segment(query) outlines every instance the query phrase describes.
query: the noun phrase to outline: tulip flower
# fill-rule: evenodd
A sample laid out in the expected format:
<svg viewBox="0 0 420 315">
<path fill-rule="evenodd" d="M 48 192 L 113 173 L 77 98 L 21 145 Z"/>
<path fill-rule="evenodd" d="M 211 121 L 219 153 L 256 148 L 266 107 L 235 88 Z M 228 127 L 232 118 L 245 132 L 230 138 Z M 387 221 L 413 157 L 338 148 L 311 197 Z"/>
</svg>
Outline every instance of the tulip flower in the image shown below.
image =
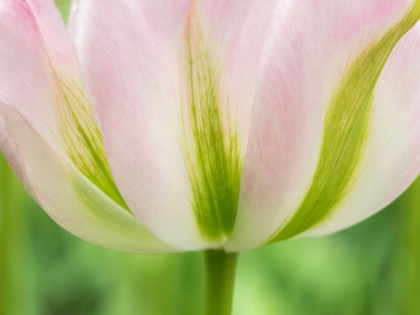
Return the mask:
<svg viewBox="0 0 420 315">
<path fill-rule="evenodd" d="M 324 235 L 352 226 L 382 209 L 406 189 L 420 172 L 420 28 L 415 26 L 420 17 L 420 0 L 264 0 L 119 0 L 74 0 L 68 29 L 64 25 L 52 0 L 0 0 L 0 83 L 1 149 L 30 194 L 57 223 L 72 233 L 90 242 L 118 250 L 142 253 L 209 250 L 209 264 L 220 263 L 215 272 L 223 273 L 234 264 L 233 253 L 294 237 Z"/>
</svg>

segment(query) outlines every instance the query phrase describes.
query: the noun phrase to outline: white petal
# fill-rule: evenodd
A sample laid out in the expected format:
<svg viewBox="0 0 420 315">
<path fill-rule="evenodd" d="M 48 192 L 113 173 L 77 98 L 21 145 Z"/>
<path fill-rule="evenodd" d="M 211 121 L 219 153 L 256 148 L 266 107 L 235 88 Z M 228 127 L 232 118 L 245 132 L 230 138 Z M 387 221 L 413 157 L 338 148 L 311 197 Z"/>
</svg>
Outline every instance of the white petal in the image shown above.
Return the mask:
<svg viewBox="0 0 420 315">
<path fill-rule="evenodd" d="M 264 59 L 259 77 L 260 88 L 256 98 L 250 137 L 246 156 L 240 203 L 240 208 L 234 232 L 226 245 L 226 249 L 234 251 L 249 249 L 260 245 L 270 239 L 283 223 L 291 217 L 300 205 L 312 181 L 319 157 L 324 127 L 324 118 L 328 103 L 352 60 L 400 19 L 409 7 L 410 1 L 379 0 L 371 1 L 315 1 L 298 0 L 279 2 L 271 28 L 271 35 L 264 48 Z"/>
<path fill-rule="evenodd" d="M 207 247 L 206 242 L 202 239 L 191 208 L 189 183 L 182 150 L 179 143 L 181 126 L 179 110 L 180 102 L 178 56 L 175 48 L 183 34 L 188 8 L 179 1 L 174 1 L 161 8 L 160 16 L 165 18 L 155 19 L 153 14 L 156 13 L 154 5 L 144 5 L 144 1 L 103 1 L 89 0 L 76 2 L 71 24 L 73 30 L 82 69 L 87 86 L 100 119 L 108 159 L 116 182 L 125 200 L 130 208 L 147 228 L 169 244 L 191 250 Z M 166 23 L 171 23 L 170 29 Z"/>
<path fill-rule="evenodd" d="M 168 243 L 188 249 L 199 249 L 219 245 L 220 241 L 208 241 L 201 233 L 192 207 L 193 195 L 185 159 L 183 109 L 189 84 L 188 79 L 188 65 L 185 58 L 189 20 L 192 6 L 196 4 L 195 13 L 200 21 L 200 26 L 212 60 L 220 69 L 220 89 L 228 101 L 221 106 L 230 114 L 243 137 L 241 143 L 246 143 L 252 97 L 259 52 L 262 46 L 257 44 L 263 40 L 264 26 L 268 19 L 264 19 L 264 14 L 269 15 L 269 9 L 275 2 L 269 0 L 264 6 L 255 1 L 216 1 L 211 3 L 203 1 L 160 1 L 156 2 L 127 0 L 118 2 L 90 0 L 75 2 L 71 19 L 71 24 L 82 68 L 89 91 L 93 98 L 102 127 L 107 155 L 118 186 L 131 209 L 150 230 Z"/>
<path fill-rule="evenodd" d="M 156 252 L 171 252 L 176 250 L 163 244 L 153 236 L 138 222 L 134 216 L 119 206 L 93 185 L 64 157 L 57 153 L 17 111 L 8 105 L 0 104 L 1 123 L 0 138 L 0 147 L 10 164 L 33 197 L 54 220 L 64 228 L 74 234 L 90 242 L 113 249 L 131 252 L 151 253 Z"/>
<path fill-rule="evenodd" d="M 328 234 L 345 228 L 360 222 L 385 207 L 404 191 L 420 173 L 420 29 L 420 25 L 416 25 L 397 45 L 389 59 L 382 73 L 375 90 L 374 108 L 372 126 L 372 132 L 367 146 L 365 158 L 360 168 L 358 181 L 350 195 L 329 218 L 303 235 L 311 236 Z"/>
</svg>

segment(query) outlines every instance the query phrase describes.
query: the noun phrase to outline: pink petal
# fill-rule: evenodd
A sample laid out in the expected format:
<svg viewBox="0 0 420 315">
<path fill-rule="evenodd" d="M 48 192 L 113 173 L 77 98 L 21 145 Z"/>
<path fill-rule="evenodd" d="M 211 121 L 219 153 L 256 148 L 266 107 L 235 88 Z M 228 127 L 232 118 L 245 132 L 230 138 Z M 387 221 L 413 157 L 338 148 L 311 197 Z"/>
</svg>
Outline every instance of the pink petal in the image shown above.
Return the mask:
<svg viewBox="0 0 420 315">
<path fill-rule="evenodd" d="M 56 75 L 61 76 L 61 72 L 65 72 L 66 77 L 78 77 L 78 64 L 72 40 L 67 30 L 63 20 L 53 0 L 25 0 L 25 1 L 33 14 L 42 37 L 42 41 L 45 47 L 45 51 L 48 55 L 50 61 L 55 72 L 59 72 Z"/>
<path fill-rule="evenodd" d="M 34 19 L 25 1 L 6 0 L 1 2 L 0 9 L 0 51 L 0 99 L 4 100 L 13 105 L 34 127 L 48 142 L 59 147 L 57 140 L 57 124 L 54 110 L 50 79 L 48 73 L 48 58 L 44 51 L 42 41 Z"/>
<path fill-rule="evenodd" d="M 183 158 L 183 154 L 178 142 L 180 126 L 178 108 L 175 100 L 179 100 L 177 60 L 178 56 L 174 53 L 177 41 L 183 34 L 183 27 L 189 7 L 178 1 L 170 2 L 162 11 L 162 16 L 170 17 L 170 28 L 167 19 L 161 19 L 164 25 L 160 28 L 154 15 L 157 7 L 153 5 L 146 5 L 141 1 L 89 1 L 75 1 L 74 14 L 71 18 L 71 27 L 75 32 L 75 38 L 82 68 L 100 120 L 109 162 L 118 186 L 129 207 L 147 227 L 151 231 L 170 244 L 187 249 L 198 249 L 206 246 L 199 234 L 191 208 L 189 197 L 189 185 Z"/>
<path fill-rule="evenodd" d="M 253 248 L 267 241 L 292 214 L 299 206 L 312 180 L 318 159 L 323 130 L 325 107 L 351 60 L 361 52 L 367 45 L 386 32 L 406 11 L 411 2 L 407 1 L 382 0 L 368 1 L 301 1 L 280 1 L 271 29 L 271 35 L 264 48 L 264 59 L 260 76 L 260 88 L 256 98 L 250 137 L 245 163 L 239 211 L 234 233 L 225 246 L 230 250 L 235 251 Z"/>
<path fill-rule="evenodd" d="M 257 1 L 191 1 L 139 1 L 125 0 L 117 3 L 110 1 L 84 0 L 75 2 L 70 26 L 73 31 L 79 56 L 90 94 L 93 98 L 103 130 L 105 145 L 113 173 L 123 196 L 132 210 L 150 230 L 168 243 L 188 249 L 200 249 L 217 245 L 221 242 L 212 243 L 204 239 L 200 232 L 191 203 L 192 199 L 191 185 L 188 175 L 182 141 L 184 127 L 182 109 L 188 86 L 187 73 L 188 69 L 184 55 L 187 47 L 186 38 L 191 14 L 197 15 L 203 35 L 203 41 L 208 43 L 209 54 L 220 62 L 222 91 L 231 102 L 222 105 L 235 121 L 241 134 L 241 145 L 246 145 L 253 93 L 253 82 L 259 60 L 260 45 L 269 19 L 264 19 L 264 14 L 268 15 L 275 1 L 268 1 L 263 6 Z"/>
<path fill-rule="evenodd" d="M 0 104 L 0 120 L 1 124 L 0 137 L 0 147 L 10 164 L 33 197 L 54 220 L 68 231 L 90 242 L 113 249 L 131 252 L 170 252 L 175 251 L 163 244 L 148 232 L 137 220 L 134 216 L 119 206 L 96 187 L 81 174 L 67 158 L 56 152 L 30 124 L 27 120 L 12 107 L 4 104 Z"/>
<path fill-rule="evenodd" d="M 366 156 L 361 168 L 359 179 L 349 197 L 328 219 L 304 234 L 308 236 L 325 235 L 346 228 L 363 220 L 385 207 L 403 192 L 414 180 L 420 172 L 420 36 L 420 25 L 417 25 L 399 42 L 389 59 L 382 73 L 375 90 L 374 108 L 371 134 L 366 151 Z"/>
</svg>

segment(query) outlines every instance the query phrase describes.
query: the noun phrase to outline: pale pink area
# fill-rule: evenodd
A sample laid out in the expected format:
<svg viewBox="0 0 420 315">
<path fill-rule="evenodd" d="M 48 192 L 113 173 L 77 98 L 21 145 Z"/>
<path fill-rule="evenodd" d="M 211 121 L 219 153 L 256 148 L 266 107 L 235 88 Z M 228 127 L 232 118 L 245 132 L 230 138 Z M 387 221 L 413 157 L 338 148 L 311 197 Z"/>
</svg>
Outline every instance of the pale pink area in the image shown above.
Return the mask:
<svg viewBox="0 0 420 315">
<path fill-rule="evenodd" d="M 181 113 L 182 102 L 179 79 L 181 71 L 178 67 L 181 50 L 180 42 L 184 35 L 189 9 L 188 5 L 176 25 L 169 28 L 152 23 L 155 19 L 145 15 L 143 11 L 143 2 L 126 0 L 121 2 L 88 0 L 77 2 L 73 12 L 71 28 L 75 37 L 81 68 L 101 124 L 109 163 L 119 189 L 130 208 L 149 230 L 167 243 L 179 248 L 191 250 L 204 248 L 208 245 L 201 238 L 190 203 L 190 188 L 182 150 L 180 142 L 182 138 Z M 162 9 L 162 16 L 166 15 L 173 7 L 169 5 Z M 172 38 L 167 42 L 161 38 Z M 165 28 L 169 34 L 164 34 Z"/>
<path fill-rule="evenodd" d="M 208 49 L 214 58 L 215 66 L 220 66 L 220 76 L 221 105 L 226 114 L 233 117 L 233 122 L 239 130 L 239 134 L 242 139 L 242 144 L 245 150 L 249 129 L 249 123 L 257 85 L 258 69 L 261 58 L 261 50 L 267 37 L 272 15 L 278 1 L 274 0 L 259 1 L 255 0 L 238 0 L 228 1 L 218 0 L 212 1 L 196 0 L 197 13 L 205 37 L 209 44 Z"/>
<path fill-rule="evenodd" d="M 304 236 L 322 235 L 337 231 L 357 223 L 372 215 L 386 206 L 404 191 L 420 173 L 420 31 L 420 27 L 416 26 L 396 46 L 386 65 L 375 89 L 374 114 L 372 125 L 372 132 L 362 166 L 359 171 L 359 177 L 348 199 L 336 209 L 330 218 L 313 229 L 304 234 Z"/>
<path fill-rule="evenodd" d="M 57 146 L 56 122 L 53 107 L 53 99 L 50 79 L 48 73 L 48 59 L 43 47 L 43 43 L 34 18 L 26 3 L 22 1 L 7 0 L 0 3 L 0 99 L 13 105 L 34 127 L 48 142 Z"/>
<path fill-rule="evenodd" d="M 72 78 L 77 80 L 77 60 L 73 44 L 62 18 L 61 15 L 56 6 L 54 0 L 27 0 L 25 1 L 31 10 L 35 18 L 37 25 L 42 36 L 43 45 L 45 46 L 46 52 L 53 67 L 54 71 L 65 71 L 67 75 L 76 76 L 76 78 Z"/>
<path fill-rule="evenodd" d="M 260 87 L 255 103 L 242 183 L 239 212 L 234 232 L 225 246 L 230 251 L 245 250 L 261 245 L 290 217 L 297 208 L 310 184 L 316 167 L 323 132 L 324 114 L 332 93 L 335 89 L 351 60 L 368 44 L 380 38 L 402 15 L 408 7 L 409 1 L 378 0 L 374 1 L 354 1 L 302 0 L 300 1 L 280 1 L 270 28 L 270 36 L 264 47 L 264 56 L 259 77 Z"/>
<path fill-rule="evenodd" d="M 346 0 L 344 1 L 340 1 L 338 5 L 341 7 L 338 9 L 346 14 L 337 14 L 336 18 L 341 25 L 340 32 L 334 32 L 333 40 L 345 42 L 352 41 L 354 35 L 366 32 L 366 24 L 375 31 L 375 27 L 379 29 L 390 22 L 389 17 L 394 17 L 396 13 L 401 13 L 400 17 L 409 7 L 414 2 L 411 0 L 384 0 L 356 1 Z M 320 10 L 325 6 L 325 2 L 319 1 Z"/>
<path fill-rule="evenodd" d="M 77 236 L 93 243 L 113 249 L 131 252 L 171 252 L 176 250 L 164 245 L 154 237 L 138 222 L 134 216 L 123 209 L 92 184 L 64 157 L 54 150 L 36 130 L 13 107 L 0 103 L 1 134 L 0 139 L 0 147 L 5 156 L 27 189 L 48 214 L 59 224 L 64 228 Z"/>
<path fill-rule="evenodd" d="M 114 202 L 82 175 L 63 152 L 54 109 L 53 85 L 52 70 L 63 69 L 69 74 L 77 74 L 76 57 L 68 34 L 53 1 L 27 1 L 5 0 L 0 3 L 0 88 L 0 120 L 1 124 L 0 147 L 12 167 L 32 196 L 57 223 L 77 236 L 96 244 L 115 249 L 133 252 L 163 252 L 175 250 L 163 244 L 148 232 L 134 216 Z M 76 81 L 78 76 L 72 76 L 72 80 Z"/>
<path fill-rule="evenodd" d="M 197 0 L 191 2 L 191 14 L 198 23 L 187 27 L 195 27 L 199 25 L 203 36 L 202 40 L 209 56 L 209 60 L 218 81 L 219 102 L 226 125 L 225 130 L 236 130 L 239 136 L 240 148 L 241 153 L 244 154 L 248 138 L 253 102 L 257 86 L 257 80 L 262 48 L 267 37 L 273 11 L 276 7 L 278 0 L 267 0 L 262 2 L 255 0 L 239 0 L 227 1 L 217 0 L 213 1 Z M 182 65 L 183 71 L 187 71 L 187 65 Z M 180 44 L 185 46 L 185 42 Z"/>
<path fill-rule="evenodd" d="M 208 32 L 213 35 L 209 42 L 214 43 L 214 51 L 216 56 L 223 57 L 223 65 L 221 71 L 220 85 L 221 93 L 221 104 L 226 116 L 231 118 L 228 123 L 238 131 L 241 155 L 244 156 L 246 151 L 255 96 L 258 89 L 258 75 L 264 44 L 269 34 L 270 24 L 278 1 L 267 0 L 263 2 L 257 1 L 215 1 L 218 5 L 213 8 L 215 16 Z M 201 12 L 207 12 L 205 6 Z M 214 21 L 220 21 L 216 26 Z M 203 1 L 207 6 L 209 2 Z"/>
<path fill-rule="evenodd" d="M 243 30 L 243 26 L 246 20 L 252 15 L 253 11 L 261 7 L 266 6 L 266 4 L 258 4 L 258 0 L 232 0 L 228 1 L 218 0 L 211 1 L 203 0 L 196 0 L 195 2 L 200 23 L 204 31 L 204 36 L 215 41 L 215 45 L 219 44 L 219 47 L 209 47 L 217 50 L 230 49 L 233 42 L 238 39 L 238 34 Z M 275 1 L 268 0 L 267 3 L 275 3 Z M 266 16 L 260 16 L 261 21 Z"/>
</svg>

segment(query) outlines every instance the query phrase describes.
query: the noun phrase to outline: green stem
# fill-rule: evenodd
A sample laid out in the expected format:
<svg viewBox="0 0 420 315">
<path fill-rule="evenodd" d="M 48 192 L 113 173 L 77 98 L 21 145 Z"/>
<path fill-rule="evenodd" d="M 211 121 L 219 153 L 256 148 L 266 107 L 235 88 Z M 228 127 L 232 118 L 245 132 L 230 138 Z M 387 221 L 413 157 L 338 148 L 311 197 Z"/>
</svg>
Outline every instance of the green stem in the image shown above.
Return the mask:
<svg viewBox="0 0 420 315">
<path fill-rule="evenodd" d="M 24 293 L 23 285 L 24 281 L 20 266 L 23 260 L 22 253 L 25 251 L 22 245 L 24 229 L 22 219 L 21 207 L 17 206 L 19 202 L 16 189 L 16 178 L 2 155 L 0 155 L 0 255 L 0 314 L 7 315 L 24 314 L 24 309 L 22 297 Z"/>
<path fill-rule="evenodd" d="M 223 251 L 210 250 L 205 252 L 207 278 L 206 307 L 206 315 L 232 315 L 232 307 L 235 275 L 238 253 L 227 253 Z"/>
</svg>

